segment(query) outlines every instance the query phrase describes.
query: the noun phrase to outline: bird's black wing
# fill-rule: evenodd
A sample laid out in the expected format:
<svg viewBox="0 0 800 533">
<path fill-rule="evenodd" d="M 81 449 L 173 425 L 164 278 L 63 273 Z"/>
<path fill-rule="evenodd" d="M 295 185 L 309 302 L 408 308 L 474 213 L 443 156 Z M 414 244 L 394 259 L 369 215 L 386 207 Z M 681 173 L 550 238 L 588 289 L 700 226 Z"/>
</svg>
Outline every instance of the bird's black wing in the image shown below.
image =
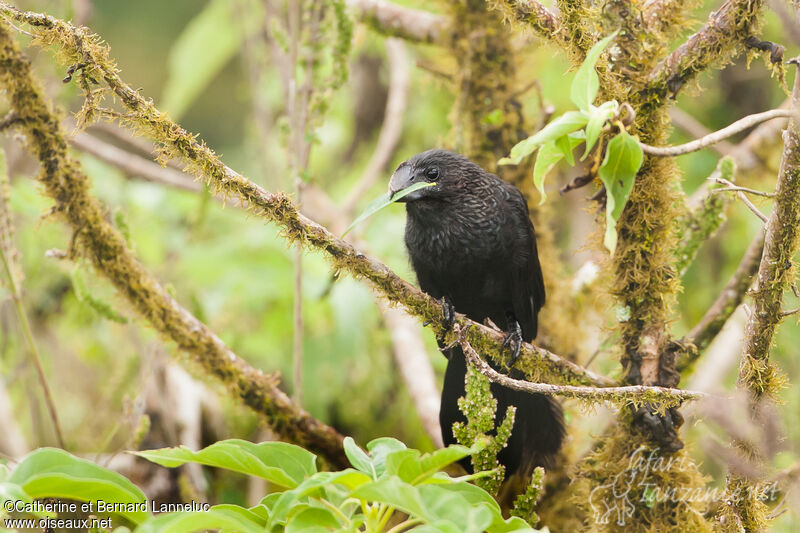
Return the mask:
<svg viewBox="0 0 800 533">
<path fill-rule="evenodd" d="M 537 318 L 538 312 L 545 302 L 545 289 L 536 244 L 534 229 L 530 219 L 527 203 L 521 193 L 511 185 L 509 189 L 509 214 L 512 221 L 514 247 L 512 251 L 511 268 L 512 284 L 512 306 L 516 318 L 522 328 L 524 340 L 529 341 L 536 337 L 538 325 Z"/>
</svg>

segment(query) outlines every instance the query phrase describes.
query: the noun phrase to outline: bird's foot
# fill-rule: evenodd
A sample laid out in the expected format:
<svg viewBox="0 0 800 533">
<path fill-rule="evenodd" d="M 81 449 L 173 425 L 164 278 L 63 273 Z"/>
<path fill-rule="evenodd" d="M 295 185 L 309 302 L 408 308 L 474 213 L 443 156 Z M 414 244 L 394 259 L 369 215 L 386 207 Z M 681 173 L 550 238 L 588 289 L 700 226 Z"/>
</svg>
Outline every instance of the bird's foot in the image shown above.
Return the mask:
<svg viewBox="0 0 800 533">
<path fill-rule="evenodd" d="M 509 330 L 505 339 L 501 347 L 501 351 L 508 347 L 511 351 L 511 357 L 508 364 L 508 368 L 511 369 L 519 358 L 521 347 L 523 342 L 521 325 L 515 320 L 509 320 Z"/>
<path fill-rule="evenodd" d="M 452 303 L 446 296 L 443 296 L 440 301 L 443 307 L 443 323 L 444 327 L 437 340 L 439 344 L 443 344 L 447 332 L 451 330 L 455 321 L 455 309 Z"/>
</svg>

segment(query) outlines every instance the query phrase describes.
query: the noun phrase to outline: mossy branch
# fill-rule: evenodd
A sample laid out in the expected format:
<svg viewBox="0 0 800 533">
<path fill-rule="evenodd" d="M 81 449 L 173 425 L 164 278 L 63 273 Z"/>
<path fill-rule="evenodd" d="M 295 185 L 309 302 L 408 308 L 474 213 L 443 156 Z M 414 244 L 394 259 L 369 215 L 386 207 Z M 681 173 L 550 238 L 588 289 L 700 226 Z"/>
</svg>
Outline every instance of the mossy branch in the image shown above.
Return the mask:
<svg viewBox="0 0 800 533">
<path fill-rule="evenodd" d="M 531 29 L 538 35 L 563 46 L 569 45 L 569 35 L 563 31 L 561 22 L 557 15 L 535 0 L 502 0 L 490 2 L 490 5 L 501 12 L 507 21 L 521 25 L 524 29 Z"/>
<path fill-rule="evenodd" d="M 792 118 L 783 134 L 784 147 L 773 207 L 766 224 L 764 246 L 753 297 L 754 309 L 746 325 L 742 364 L 740 368 L 739 385 L 747 389 L 757 398 L 774 395 L 777 391 L 777 377 L 768 360 L 775 330 L 783 318 L 781 309 L 784 291 L 788 289 L 795 278 L 794 257 L 800 243 L 800 125 L 796 118 Z M 796 74 L 792 98 L 792 107 L 800 110 L 800 71 Z"/>
<path fill-rule="evenodd" d="M 31 25 L 40 42 L 58 47 L 61 59 L 70 65 L 80 63 L 97 78 L 103 79 L 130 113 L 117 115 L 120 121 L 148 135 L 161 145 L 161 157 L 181 159 L 186 165 L 187 170 L 203 180 L 214 193 L 235 199 L 252 213 L 271 221 L 283 228 L 286 239 L 326 253 L 334 268 L 370 282 L 374 289 L 389 301 L 402 304 L 411 314 L 429 322 L 436 333 L 441 334 L 445 329 L 441 304 L 398 276 L 384 264 L 360 252 L 349 243 L 337 237 L 325 228 L 302 215 L 286 194 L 269 192 L 223 164 L 212 150 L 157 109 L 154 104 L 121 80 L 114 62 L 108 57 L 108 48 L 100 43 L 100 39 L 85 28 L 77 28 L 68 23 L 47 15 L 21 11 L 0 1 L 0 11 L 14 20 Z M 522 346 L 520 359 L 517 364 L 532 380 L 600 386 L 614 385 L 613 380 L 583 368 L 543 348 L 526 343 Z M 504 333 L 458 315 L 457 321 L 464 327 L 470 325 L 469 341 L 477 349 L 501 363 L 508 354 L 502 347 L 505 337 Z M 455 340 L 450 331 L 445 340 Z"/>
<path fill-rule="evenodd" d="M 613 387 L 599 387 L 560 385 L 532 382 L 514 379 L 498 372 L 482 359 L 466 339 L 466 335 L 459 335 L 460 328 L 456 326 L 456 334 L 467 359 L 477 370 L 491 381 L 508 388 L 533 394 L 543 394 L 590 401 L 592 402 L 609 401 L 619 405 L 629 405 L 638 406 L 648 404 L 658 403 L 659 408 L 665 409 L 680 406 L 684 401 L 698 400 L 709 397 L 707 393 L 666 387 L 637 385 Z"/>
<path fill-rule="evenodd" d="M 735 50 L 755 29 L 759 12 L 763 6 L 763 0 L 728 0 L 716 11 L 711 13 L 705 25 L 657 65 L 648 77 L 648 91 L 655 93 L 660 99 L 669 94 L 675 96 L 684 84 L 712 65 L 725 62 Z"/>
<path fill-rule="evenodd" d="M 692 209 L 681 226 L 682 237 L 676 252 L 676 268 L 679 278 L 683 276 L 694 261 L 700 246 L 715 234 L 726 218 L 724 211 L 728 197 L 716 193 L 719 185 L 710 183 L 718 178 L 732 181 L 736 170 L 734 160 L 730 157 L 724 157 L 718 163 L 716 168 L 709 178 L 709 184 L 697 206 Z"/>
<path fill-rule="evenodd" d="M 91 261 L 97 270 L 107 278 L 127 300 L 133 308 L 164 336 L 171 339 L 207 373 L 219 379 L 223 385 L 255 411 L 266 416 L 277 434 L 320 453 L 338 467 L 348 464 L 342 448 L 342 436 L 332 428 L 318 421 L 294 404 L 279 388 L 275 379 L 250 366 L 236 355 L 206 326 L 178 304 L 135 258 L 126 245 L 124 238 L 106 219 L 103 207 L 90 193 L 89 179 L 75 160 L 68 154 L 66 141 L 59 120 L 48 101 L 44 99 L 42 89 L 32 76 L 30 63 L 18 50 L 4 23 L 0 23 L 0 84 L 19 119 L 17 127 L 26 135 L 30 148 L 41 162 L 41 171 L 38 177 L 47 195 L 55 200 L 55 213 L 74 230 L 74 250 Z"/>
</svg>

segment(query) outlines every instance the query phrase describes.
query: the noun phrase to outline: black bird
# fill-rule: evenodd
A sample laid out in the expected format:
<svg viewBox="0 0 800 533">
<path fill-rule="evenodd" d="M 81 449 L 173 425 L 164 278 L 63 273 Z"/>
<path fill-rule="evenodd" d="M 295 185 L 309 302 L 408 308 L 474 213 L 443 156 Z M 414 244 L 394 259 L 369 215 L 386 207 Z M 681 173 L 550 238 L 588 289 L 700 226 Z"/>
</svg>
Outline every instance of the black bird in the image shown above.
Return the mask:
<svg viewBox="0 0 800 533">
<path fill-rule="evenodd" d="M 482 322 L 487 318 L 508 332 L 506 342 L 512 349 L 513 360 L 518 356 L 521 341 L 531 341 L 537 334 L 537 314 L 545 302 L 545 292 L 533 228 L 525 199 L 516 187 L 487 172 L 464 156 L 443 150 L 429 150 L 401 163 L 390 180 L 390 194 L 420 182 L 434 182 L 434 185 L 414 191 L 399 201 L 406 202 L 407 218 L 405 242 L 422 290 L 443 301 L 446 310 L 461 312 L 476 322 Z M 490 390 L 499 403 L 495 418 L 502 420 L 509 405 L 517 407 L 512 434 L 506 447 L 498 455 L 498 459 L 506 468 L 506 478 L 516 474 L 528 476 L 536 466 L 551 466 L 564 438 L 563 416 L 560 405 L 550 397 L 512 390 L 493 383 Z M 440 420 L 444 443 L 448 445 L 456 442 L 452 432 L 453 422 L 466 420 L 456 402 L 465 392 L 466 361 L 461 347 L 455 346 L 445 351 L 448 361 L 441 401 Z"/>
</svg>

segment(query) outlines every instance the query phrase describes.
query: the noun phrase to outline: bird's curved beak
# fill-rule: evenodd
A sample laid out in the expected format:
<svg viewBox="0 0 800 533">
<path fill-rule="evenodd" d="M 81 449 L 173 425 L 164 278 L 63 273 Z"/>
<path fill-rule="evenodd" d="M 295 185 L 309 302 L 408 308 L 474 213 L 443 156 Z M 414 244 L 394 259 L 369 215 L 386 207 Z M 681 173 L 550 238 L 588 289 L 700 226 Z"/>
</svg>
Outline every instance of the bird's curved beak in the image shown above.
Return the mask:
<svg viewBox="0 0 800 533">
<path fill-rule="evenodd" d="M 414 176 L 409 165 L 403 165 L 395 171 L 390 180 L 389 187 L 389 196 L 391 198 L 398 192 L 411 186 L 414 182 Z M 398 202 L 406 202 L 411 201 L 420 197 L 420 190 L 413 192 L 398 200 Z"/>
</svg>

